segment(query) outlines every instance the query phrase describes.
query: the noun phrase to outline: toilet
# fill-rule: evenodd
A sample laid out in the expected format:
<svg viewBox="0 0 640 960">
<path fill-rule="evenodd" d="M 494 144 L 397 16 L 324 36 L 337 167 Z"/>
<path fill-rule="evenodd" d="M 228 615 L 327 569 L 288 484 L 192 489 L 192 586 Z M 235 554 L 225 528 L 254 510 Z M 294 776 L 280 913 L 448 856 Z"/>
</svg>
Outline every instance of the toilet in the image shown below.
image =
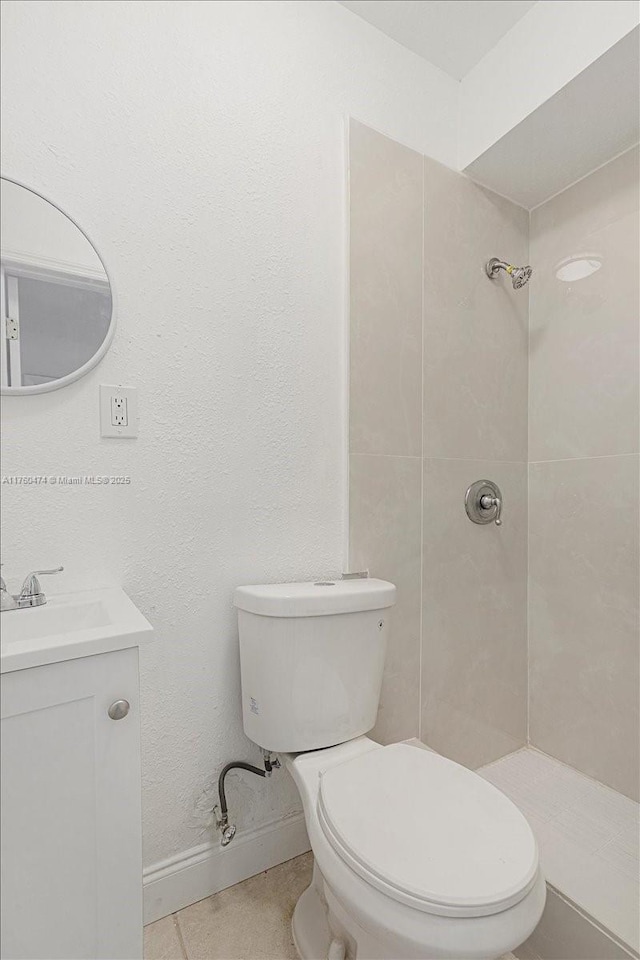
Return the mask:
<svg viewBox="0 0 640 960">
<path fill-rule="evenodd" d="M 494 960 L 522 943 L 536 927 L 545 905 L 545 883 L 539 867 L 536 841 L 526 819 L 506 796 L 477 774 L 433 752 L 403 742 L 383 746 L 366 737 L 376 720 L 395 586 L 379 579 L 359 579 L 239 587 L 233 600 L 238 610 L 244 730 L 250 739 L 264 749 L 281 755 L 300 792 L 315 863 L 312 883 L 297 902 L 292 922 L 294 942 L 302 960 Z"/>
</svg>

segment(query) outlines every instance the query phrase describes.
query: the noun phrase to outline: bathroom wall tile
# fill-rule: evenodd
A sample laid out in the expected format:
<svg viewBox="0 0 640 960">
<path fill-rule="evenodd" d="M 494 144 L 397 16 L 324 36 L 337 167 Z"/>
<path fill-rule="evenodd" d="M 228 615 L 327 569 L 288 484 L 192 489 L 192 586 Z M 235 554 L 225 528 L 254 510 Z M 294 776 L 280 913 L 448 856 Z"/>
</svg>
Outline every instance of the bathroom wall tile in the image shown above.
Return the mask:
<svg viewBox="0 0 640 960">
<path fill-rule="evenodd" d="M 587 236 L 626 216 L 638 208 L 640 189 L 638 178 L 640 159 L 640 148 L 636 146 L 597 170 L 531 211 L 532 242 L 554 261 L 566 255 L 565 248 L 578 238 Z"/>
<path fill-rule="evenodd" d="M 495 255 L 517 264 L 528 264 L 528 212 L 434 161 L 426 157 L 424 188 L 424 457 L 526 461 L 527 457 L 527 393 L 528 289 L 515 291 L 505 274 L 493 282 L 485 274 L 485 262 Z"/>
<path fill-rule="evenodd" d="M 377 725 L 370 734 L 374 739 L 386 743 L 417 736 L 419 723 L 421 564 L 421 459 L 353 455 L 350 459 L 350 568 L 354 570 L 368 569 L 372 575 L 395 583 L 398 590 L 397 602 L 391 614 L 391 628 Z"/>
<path fill-rule="evenodd" d="M 638 353 L 640 346 L 638 264 L 640 258 L 637 171 L 638 152 L 634 149 L 532 212 L 531 223 L 531 257 L 537 271 L 530 285 L 530 460 L 539 460 L 637 453 L 640 437 L 639 416 L 640 410 Z M 601 259 L 602 267 L 586 278 L 570 283 L 557 280 L 556 268 L 563 259 L 582 254 Z"/>
<path fill-rule="evenodd" d="M 447 460 L 424 460 L 422 684 L 422 739 L 437 751 L 468 766 L 477 767 L 524 745 L 527 732 L 527 656 L 526 623 L 527 576 L 526 527 L 527 468 L 525 463 Z M 465 490 L 475 479 L 490 478 L 500 486 L 504 501 L 503 526 L 477 525 L 468 520 L 464 505 Z"/>
<path fill-rule="evenodd" d="M 421 456 L 422 336 L 422 156 L 355 121 L 351 121 L 350 132 L 350 451 L 360 453 Z"/>
<path fill-rule="evenodd" d="M 638 456 L 629 456 L 535 463 L 530 465 L 529 492 L 529 571 L 530 740 L 534 745 L 630 797 L 638 798 L 639 769 L 638 608 L 639 561 L 638 556 Z"/>
</svg>

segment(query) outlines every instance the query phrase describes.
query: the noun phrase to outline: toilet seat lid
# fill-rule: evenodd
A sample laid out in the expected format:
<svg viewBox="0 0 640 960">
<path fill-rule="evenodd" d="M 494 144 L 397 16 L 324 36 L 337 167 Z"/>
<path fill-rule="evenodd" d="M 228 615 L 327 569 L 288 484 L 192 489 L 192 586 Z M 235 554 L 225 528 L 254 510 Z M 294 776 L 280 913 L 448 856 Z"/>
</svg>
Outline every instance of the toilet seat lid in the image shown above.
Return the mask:
<svg viewBox="0 0 640 960">
<path fill-rule="evenodd" d="M 481 916 L 500 912 L 520 901 L 535 884 L 538 866 L 537 845 L 529 824 L 511 800 L 477 774 L 437 754 L 401 743 L 375 749 L 322 772 L 318 797 L 318 815 L 325 836 L 342 859 L 365 880 L 394 899 L 429 913 L 451 916 Z"/>
</svg>

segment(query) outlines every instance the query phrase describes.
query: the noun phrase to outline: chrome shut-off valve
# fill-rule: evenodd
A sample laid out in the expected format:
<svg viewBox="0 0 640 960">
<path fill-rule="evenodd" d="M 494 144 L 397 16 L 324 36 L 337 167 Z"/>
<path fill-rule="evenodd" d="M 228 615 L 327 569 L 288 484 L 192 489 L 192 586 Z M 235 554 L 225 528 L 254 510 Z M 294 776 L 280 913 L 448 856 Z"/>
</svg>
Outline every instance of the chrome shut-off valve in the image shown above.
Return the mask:
<svg viewBox="0 0 640 960">
<path fill-rule="evenodd" d="M 465 509 L 470 520 L 475 523 L 482 524 L 494 523 L 498 526 L 502 525 L 502 494 L 497 484 L 489 480 L 478 480 L 468 487 L 465 497 Z"/>
</svg>

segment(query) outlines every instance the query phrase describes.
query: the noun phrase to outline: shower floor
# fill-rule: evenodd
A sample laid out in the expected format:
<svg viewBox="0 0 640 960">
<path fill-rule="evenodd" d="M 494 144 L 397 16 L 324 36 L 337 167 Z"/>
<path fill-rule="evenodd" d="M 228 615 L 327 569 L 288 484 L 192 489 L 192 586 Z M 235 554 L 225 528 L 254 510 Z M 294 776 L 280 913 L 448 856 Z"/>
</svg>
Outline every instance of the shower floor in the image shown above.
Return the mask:
<svg viewBox="0 0 640 960">
<path fill-rule="evenodd" d="M 640 839 L 639 804 L 570 767 L 528 746 L 483 767 L 478 772 L 510 797 L 526 816 L 537 838 L 542 867 L 549 886 L 574 905 L 619 943 L 637 953 L 640 948 L 640 865 L 639 861 Z"/>
</svg>

